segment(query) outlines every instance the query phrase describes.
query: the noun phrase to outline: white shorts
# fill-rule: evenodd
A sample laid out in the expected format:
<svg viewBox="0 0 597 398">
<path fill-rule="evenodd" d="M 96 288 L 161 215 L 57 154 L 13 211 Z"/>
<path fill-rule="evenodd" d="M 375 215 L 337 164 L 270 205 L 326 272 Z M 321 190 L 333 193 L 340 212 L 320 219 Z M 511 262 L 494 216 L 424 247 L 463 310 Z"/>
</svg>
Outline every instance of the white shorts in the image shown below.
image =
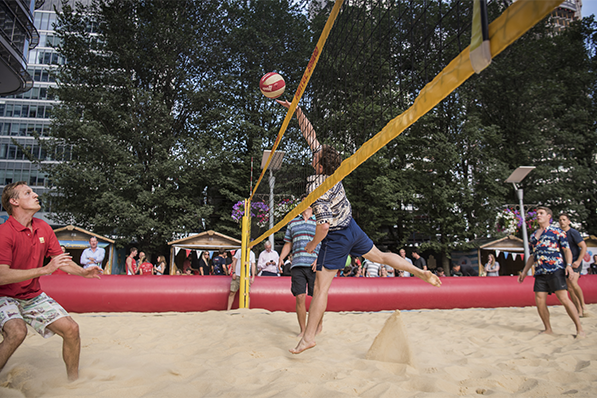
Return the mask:
<svg viewBox="0 0 597 398">
<path fill-rule="evenodd" d="M 23 300 L 10 297 L 0 297 L 0 328 L 2 328 L 7 321 L 13 319 L 22 319 L 32 327 L 38 333 L 46 339 L 55 334 L 47 328 L 48 325 L 61 318 L 69 316 L 68 312 L 54 300 L 44 293 L 34 298 Z"/>
</svg>

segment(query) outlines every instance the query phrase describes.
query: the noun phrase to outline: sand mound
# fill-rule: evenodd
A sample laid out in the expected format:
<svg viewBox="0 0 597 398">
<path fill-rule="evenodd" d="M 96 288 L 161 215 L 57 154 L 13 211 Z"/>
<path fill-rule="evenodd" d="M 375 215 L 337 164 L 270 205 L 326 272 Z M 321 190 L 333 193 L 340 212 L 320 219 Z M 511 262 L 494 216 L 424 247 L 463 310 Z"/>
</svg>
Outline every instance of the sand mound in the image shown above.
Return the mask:
<svg viewBox="0 0 597 398">
<path fill-rule="evenodd" d="M 412 353 L 407 334 L 400 315 L 400 311 L 395 311 L 386 321 L 381 331 L 375 339 L 366 356 L 367 359 L 388 362 L 394 362 L 414 366 Z"/>
</svg>

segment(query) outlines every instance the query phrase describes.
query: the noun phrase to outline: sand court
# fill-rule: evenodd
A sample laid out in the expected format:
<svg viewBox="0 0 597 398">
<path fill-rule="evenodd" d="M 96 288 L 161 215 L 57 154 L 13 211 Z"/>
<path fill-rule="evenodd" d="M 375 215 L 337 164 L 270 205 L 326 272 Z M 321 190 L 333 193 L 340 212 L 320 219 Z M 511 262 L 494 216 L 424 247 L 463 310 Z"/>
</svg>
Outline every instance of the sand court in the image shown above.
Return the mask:
<svg viewBox="0 0 597 398">
<path fill-rule="evenodd" d="M 80 380 L 68 384 L 61 356 L 62 339 L 56 336 L 46 340 L 31 331 L 0 374 L 0 397 L 210 397 L 214 396 L 231 397 L 416 397 L 476 396 L 567 397 L 593 397 L 597 382 L 597 305 L 589 305 L 590 315 L 582 319 L 587 338 L 574 339 L 574 326 L 561 306 L 550 307 L 555 335 L 538 335 L 542 325 L 534 307 L 487 309 L 406 311 L 395 314 L 390 311 L 370 313 L 326 313 L 324 321 L 324 330 L 317 340 L 317 346 L 299 355 L 291 355 L 288 350 L 296 345 L 298 328 L 295 314 L 258 309 L 193 313 L 116 313 L 72 314 L 81 327 L 82 346 Z M 411 354 L 399 358 L 400 347 L 407 343 Z"/>
</svg>

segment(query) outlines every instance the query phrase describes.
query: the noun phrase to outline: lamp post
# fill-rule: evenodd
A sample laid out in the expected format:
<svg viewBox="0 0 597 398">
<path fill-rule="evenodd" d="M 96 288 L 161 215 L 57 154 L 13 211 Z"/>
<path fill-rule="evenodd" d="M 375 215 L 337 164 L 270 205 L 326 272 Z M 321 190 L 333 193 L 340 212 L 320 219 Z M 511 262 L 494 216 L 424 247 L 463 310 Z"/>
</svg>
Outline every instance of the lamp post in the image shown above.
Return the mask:
<svg viewBox="0 0 597 398">
<path fill-rule="evenodd" d="M 282 162 L 285 152 L 283 151 L 276 151 L 273 156 L 272 160 L 269 165 L 269 185 L 270 189 L 269 202 L 269 227 L 271 230 L 274 226 L 274 194 L 275 178 L 272 172 L 281 169 Z M 270 150 L 264 150 L 261 165 L 261 169 L 264 168 L 269 157 L 271 152 Z M 274 236 L 273 234 L 269 236 L 269 241 L 274 249 Z"/>
<path fill-rule="evenodd" d="M 523 200 L 523 189 L 516 186 L 536 167 L 532 166 L 520 166 L 504 181 L 507 183 L 512 183 L 518 198 L 519 202 L 522 220 L 523 243 L 524 247 L 524 256 L 525 258 L 524 263 L 526 264 L 530 256 L 528 244 L 528 237 L 526 225 L 526 217 Z"/>
</svg>

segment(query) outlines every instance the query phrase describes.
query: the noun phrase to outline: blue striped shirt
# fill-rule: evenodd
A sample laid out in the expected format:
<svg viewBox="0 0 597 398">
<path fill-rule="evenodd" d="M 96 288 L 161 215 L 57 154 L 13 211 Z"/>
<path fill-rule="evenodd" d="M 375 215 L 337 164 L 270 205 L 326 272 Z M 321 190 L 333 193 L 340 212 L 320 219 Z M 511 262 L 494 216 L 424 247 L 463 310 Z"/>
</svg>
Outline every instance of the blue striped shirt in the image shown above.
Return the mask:
<svg viewBox="0 0 597 398">
<path fill-rule="evenodd" d="M 305 251 L 306 245 L 312 240 L 315 235 L 316 225 L 315 215 L 305 221 L 302 214 L 301 214 L 290 221 L 287 227 L 284 242 L 292 242 L 292 252 L 293 256 L 291 268 L 296 267 L 310 267 L 317 258 L 320 247 L 318 244 L 313 254 Z"/>
</svg>

